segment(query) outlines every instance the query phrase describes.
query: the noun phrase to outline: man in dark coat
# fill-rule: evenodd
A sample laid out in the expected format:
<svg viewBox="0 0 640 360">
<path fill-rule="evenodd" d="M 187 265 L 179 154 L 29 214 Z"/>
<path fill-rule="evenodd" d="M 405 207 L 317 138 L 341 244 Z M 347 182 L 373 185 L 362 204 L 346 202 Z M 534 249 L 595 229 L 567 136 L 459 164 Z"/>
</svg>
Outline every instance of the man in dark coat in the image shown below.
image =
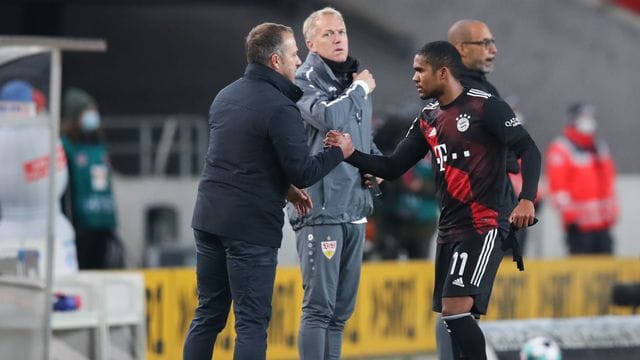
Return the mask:
<svg viewBox="0 0 640 360">
<path fill-rule="evenodd" d="M 310 157 L 301 115 L 295 103 L 303 93 L 293 82 L 295 71 L 301 63 L 292 29 L 280 24 L 264 23 L 251 30 L 246 40 L 247 66 L 244 76 L 219 92 L 211 105 L 209 146 L 196 200 L 192 223 L 194 229 L 197 252 L 198 305 L 185 342 L 183 354 L 185 360 L 200 359 L 211 359 L 216 336 L 225 326 L 232 300 L 234 304 L 236 339 L 234 359 L 265 359 L 267 330 L 271 315 L 271 302 L 277 262 L 277 252 L 281 243 L 284 218 L 283 209 L 287 195 L 300 211 L 308 211 L 312 205 L 308 195 L 296 188 L 305 188 L 319 180 L 354 151 L 350 136 L 345 136 L 339 147 L 334 147 Z"/>
</svg>

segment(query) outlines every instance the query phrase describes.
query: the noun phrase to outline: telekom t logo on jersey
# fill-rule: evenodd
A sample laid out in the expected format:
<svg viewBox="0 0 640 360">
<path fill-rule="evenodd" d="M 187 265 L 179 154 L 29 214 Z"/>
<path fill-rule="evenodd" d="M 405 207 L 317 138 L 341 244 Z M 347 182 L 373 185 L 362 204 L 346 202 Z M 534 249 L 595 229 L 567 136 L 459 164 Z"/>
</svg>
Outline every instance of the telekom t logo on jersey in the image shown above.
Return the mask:
<svg viewBox="0 0 640 360">
<path fill-rule="evenodd" d="M 454 152 L 448 155 L 446 144 L 438 144 L 433 147 L 434 154 L 436 158 L 436 162 L 439 166 L 439 170 L 442 172 L 445 171 L 445 163 L 450 159 L 455 161 L 458 157 L 458 153 Z M 467 149 L 463 151 L 463 156 L 466 158 L 470 157 L 470 153 Z"/>
<path fill-rule="evenodd" d="M 439 144 L 434 147 L 434 152 L 436 157 L 436 161 L 439 166 L 441 172 L 445 170 L 444 164 L 447 160 L 447 149 L 446 144 Z"/>
</svg>

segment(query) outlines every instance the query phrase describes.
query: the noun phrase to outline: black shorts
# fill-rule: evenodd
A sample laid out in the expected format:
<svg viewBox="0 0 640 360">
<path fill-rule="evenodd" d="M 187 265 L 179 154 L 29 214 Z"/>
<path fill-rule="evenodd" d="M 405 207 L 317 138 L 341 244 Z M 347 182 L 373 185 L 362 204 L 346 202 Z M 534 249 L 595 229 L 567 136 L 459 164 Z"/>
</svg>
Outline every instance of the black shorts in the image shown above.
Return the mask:
<svg viewBox="0 0 640 360">
<path fill-rule="evenodd" d="M 450 297 L 471 296 L 474 300 L 474 304 L 471 310 L 472 314 L 484 315 L 486 313 L 494 280 L 503 256 L 501 248 L 501 237 L 499 229 L 493 229 L 482 235 L 472 234 L 461 241 L 452 243 L 438 244 L 435 263 L 435 279 L 433 301 L 433 311 L 442 312 L 442 297 Z"/>
</svg>

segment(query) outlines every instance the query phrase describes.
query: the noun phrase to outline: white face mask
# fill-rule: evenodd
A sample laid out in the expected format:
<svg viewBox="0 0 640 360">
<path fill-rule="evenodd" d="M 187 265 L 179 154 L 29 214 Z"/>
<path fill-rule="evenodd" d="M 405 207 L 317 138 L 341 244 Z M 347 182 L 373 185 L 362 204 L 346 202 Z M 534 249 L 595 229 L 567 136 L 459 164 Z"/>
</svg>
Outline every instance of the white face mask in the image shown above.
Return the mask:
<svg viewBox="0 0 640 360">
<path fill-rule="evenodd" d="M 100 125 L 100 116 L 97 111 L 93 110 L 88 110 L 90 111 L 85 111 L 82 115 L 80 123 L 82 130 L 86 133 L 90 133 L 96 131 Z"/>
<path fill-rule="evenodd" d="M 586 135 L 590 135 L 595 133 L 597 126 L 595 119 L 591 116 L 587 115 L 584 115 L 580 117 L 575 121 L 575 127 L 578 131 L 579 132 Z"/>
</svg>

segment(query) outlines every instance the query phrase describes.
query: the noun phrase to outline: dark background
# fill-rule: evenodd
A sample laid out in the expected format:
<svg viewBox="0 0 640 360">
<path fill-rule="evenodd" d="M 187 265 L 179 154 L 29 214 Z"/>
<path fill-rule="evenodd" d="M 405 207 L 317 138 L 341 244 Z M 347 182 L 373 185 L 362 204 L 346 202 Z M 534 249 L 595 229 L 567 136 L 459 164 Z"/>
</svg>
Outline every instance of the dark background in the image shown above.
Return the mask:
<svg viewBox="0 0 640 360">
<path fill-rule="evenodd" d="M 345 17 L 349 33 L 350 53 L 375 75 L 377 84 L 373 100 L 377 124 L 391 117 L 412 120 L 422 107 L 411 81 L 413 53 L 425 42 L 444 39 L 451 23 L 463 18 L 481 19 L 488 24 L 497 40 L 499 50 L 494 71 L 488 77 L 504 96 L 515 95 L 527 120 L 525 125 L 540 148 L 544 149 L 561 132 L 565 122 L 567 106 L 576 100 L 595 104 L 599 123 L 598 134 L 609 143 L 620 173 L 640 173 L 636 142 L 640 129 L 640 100 L 640 72 L 637 67 L 640 53 L 640 18 L 637 13 L 614 5 L 618 3 L 640 7 L 640 0 L 608 1 L 574 0 L 560 1 L 538 0 L 519 1 L 505 0 L 403 0 L 399 1 L 377 0 L 273 0 L 202 1 L 186 0 L 100 0 L 18 1 L 0 2 L 0 35 L 22 34 L 106 39 L 108 50 L 104 53 L 63 53 L 63 87 L 80 86 L 95 96 L 106 119 L 114 116 L 192 114 L 206 118 L 211 101 L 219 90 L 242 75 L 245 65 L 244 38 L 253 26 L 266 20 L 293 26 L 302 60 L 307 53 L 301 33 L 302 23 L 308 14 L 327 5 L 336 7 Z"/>
<path fill-rule="evenodd" d="M 63 53 L 63 87 L 79 86 L 97 97 L 102 114 L 154 114 L 193 113 L 206 115 L 210 102 L 217 91 L 241 75 L 245 66 L 243 39 L 253 25 L 263 21 L 282 22 L 300 9 L 295 1 L 98 1 L 16 1 L 0 4 L 0 35 L 34 35 L 106 39 L 108 48 L 106 53 Z"/>
</svg>

